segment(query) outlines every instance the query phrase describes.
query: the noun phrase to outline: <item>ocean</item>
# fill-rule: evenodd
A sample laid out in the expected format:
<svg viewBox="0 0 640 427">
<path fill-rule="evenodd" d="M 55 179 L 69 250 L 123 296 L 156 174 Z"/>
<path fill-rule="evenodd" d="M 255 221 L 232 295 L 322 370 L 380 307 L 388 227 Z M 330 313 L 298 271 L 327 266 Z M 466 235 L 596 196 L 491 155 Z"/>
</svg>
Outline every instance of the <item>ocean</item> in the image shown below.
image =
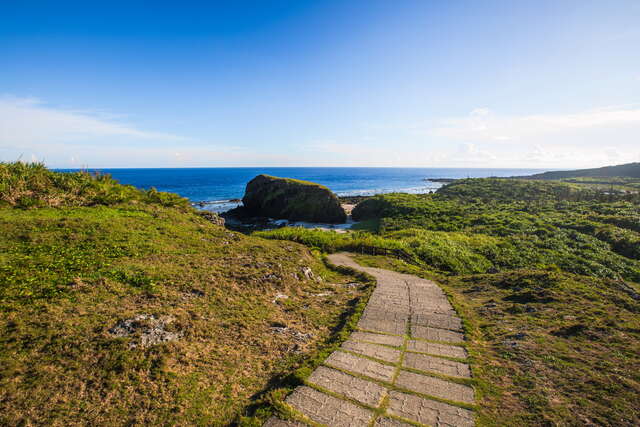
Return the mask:
<svg viewBox="0 0 640 427">
<path fill-rule="evenodd" d="M 310 181 L 325 185 L 340 196 L 368 195 L 392 192 L 424 193 L 436 190 L 444 184 L 426 181 L 430 178 L 502 177 L 535 174 L 543 171 L 536 169 L 486 169 L 464 168 L 286 168 L 174 168 L 102 169 L 90 170 L 110 174 L 122 184 L 129 184 L 145 190 L 154 187 L 160 191 L 174 192 L 189 199 L 194 203 L 203 202 L 203 209 L 222 212 L 238 205 L 234 200 L 242 198 L 246 183 L 258 174 L 266 174 Z M 65 168 L 60 171 L 71 171 Z"/>
</svg>

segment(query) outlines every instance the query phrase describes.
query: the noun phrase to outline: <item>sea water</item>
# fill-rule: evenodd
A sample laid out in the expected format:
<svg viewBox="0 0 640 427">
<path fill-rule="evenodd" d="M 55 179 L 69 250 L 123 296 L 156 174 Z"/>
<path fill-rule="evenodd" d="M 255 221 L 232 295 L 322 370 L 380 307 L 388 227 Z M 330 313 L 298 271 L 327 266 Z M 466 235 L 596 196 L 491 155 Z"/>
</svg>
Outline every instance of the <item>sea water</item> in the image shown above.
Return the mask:
<svg viewBox="0 0 640 427">
<path fill-rule="evenodd" d="M 265 167 L 263 168 L 172 168 L 104 169 L 90 170 L 109 174 L 123 184 L 128 184 L 143 189 L 155 188 L 160 191 L 174 192 L 196 203 L 203 202 L 202 207 L 211 211 L 223 212 L 238 205 L 237 199 L 242 199 L 247 182 L 257 175 L 262 174 L 312 181 L 326 186 L 340 196 L 369 195 L 392 192 L 425 193 L 436 190 L 444 184 L 427 179 L 450 178 L 466 178 L 522 176 L 542 172 L 538 169 L 488 169 L 466 168 L 297 168 L 281 168 Z"/>
</svg>

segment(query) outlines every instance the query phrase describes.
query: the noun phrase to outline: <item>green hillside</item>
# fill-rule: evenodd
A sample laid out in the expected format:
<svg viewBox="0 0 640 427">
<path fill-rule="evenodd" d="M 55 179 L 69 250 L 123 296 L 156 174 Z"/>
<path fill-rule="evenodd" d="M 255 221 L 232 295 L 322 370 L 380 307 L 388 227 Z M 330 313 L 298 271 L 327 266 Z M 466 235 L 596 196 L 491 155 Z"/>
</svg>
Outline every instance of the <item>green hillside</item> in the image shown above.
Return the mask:
<svg viewBox="0 0 640 427">
<path fill-rule="evenodd" d="M 456 181 L 433 195 L 390 194 L 376 196 L 360 202 L 352 214 L 371 230 L 340 235 L 335 233 L 291 228 L 258 233 L 264 237 L 292 240 L 328 251 L 349 250 L 358 252 L 362 263 L 394 269 L 436 279 L 443 284 L 466 323 L 466 332 L 471 338 L 468 345 L 479 402 L 479 425 L 587 425 L 634 426 L 640 423 L 640 237 L 640 200 L 637 194 L 605 192 L 573 183 L 502 179 L 469 179 Z"/>
<path fill-rule="evenodd" d="M 318 257 L 299 244 L 269 241 L 228 231 L 195 212 L 184 198 L 152 190 L 144 192 L 118 184 L 107 176 L 94 177 L 85 173 L 67 174 L 53 173 L 40 165 L 0 164 L 0 403 L 0 425 L 226 425 L 251 412 L 270 389 L 296 385 L 291 373 L 312 363 L 317 354 L 336 344 L 367 287 L 341 286 L 355 279 L 327 269 Z"/>
<path fill-rule="evenodd" d="M 608 166 L 599 168 L 575 170 L 569 171 L 551 171 L 520 178 L 554 180 L 567 178 L 586 177 L 617 177 L 640 178 L 640 162 L 626 164 L 613 166 Z"/>
</svg>

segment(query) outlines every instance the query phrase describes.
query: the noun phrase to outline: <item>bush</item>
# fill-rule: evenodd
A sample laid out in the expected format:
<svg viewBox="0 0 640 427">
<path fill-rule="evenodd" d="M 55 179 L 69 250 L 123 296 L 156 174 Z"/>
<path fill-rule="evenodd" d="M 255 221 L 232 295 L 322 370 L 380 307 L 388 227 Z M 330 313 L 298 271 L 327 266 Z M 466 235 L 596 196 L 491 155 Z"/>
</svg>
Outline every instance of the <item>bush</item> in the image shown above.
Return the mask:
<svg viewBox="0 0 640 427">
<path fill-rule="evenodd" d="M 48 169 L 41 163 L 33 163 L 13 162 L 11 163 L 0 163 L 0 206 L 26 209 L 42 207 L 112 205 L 122 203 L 146 203 L 185 208 L 190 206 L 189 201 L 175 194 L 160 192 L 154 189 L 143 191 L 129 185 L 121 185 L 108 174 L 94 174 L 84 171 L 68 173 L 55 172 Z"/>
</svg>

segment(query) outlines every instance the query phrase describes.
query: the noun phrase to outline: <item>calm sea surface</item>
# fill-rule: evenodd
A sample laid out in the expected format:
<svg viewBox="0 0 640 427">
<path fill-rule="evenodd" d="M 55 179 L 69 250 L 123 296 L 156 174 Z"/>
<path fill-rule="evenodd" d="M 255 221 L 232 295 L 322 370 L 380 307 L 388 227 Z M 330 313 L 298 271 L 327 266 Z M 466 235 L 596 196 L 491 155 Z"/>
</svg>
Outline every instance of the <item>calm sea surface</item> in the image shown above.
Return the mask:
<svg viewBox="0 0 640 427">
<path fill-rule="evenodd" d="M 537 169 L 473 169 L 451 168 L 175 168 L 145 169 L 98 169 L 102 173 L 109 173 L 122 184 L 129 184 L 144 189 L 154 187 L 160 191 L 174 192 L 195 202 L 210 202 L 204 209 L 223 211 L 235 207 L 238 203 L 230 203 L 229 200 L 238 199 L 243 196 L 246 183 L 258 174 L 263 174 L 307 180 L 325 185 L 340 196 L 365 195 L 392 192 L 426 193 L 438 188 L 443 184 L 425 181 L 429 178 L 457 178 L 526 175 L 542 172 Z"/>
</svg>

